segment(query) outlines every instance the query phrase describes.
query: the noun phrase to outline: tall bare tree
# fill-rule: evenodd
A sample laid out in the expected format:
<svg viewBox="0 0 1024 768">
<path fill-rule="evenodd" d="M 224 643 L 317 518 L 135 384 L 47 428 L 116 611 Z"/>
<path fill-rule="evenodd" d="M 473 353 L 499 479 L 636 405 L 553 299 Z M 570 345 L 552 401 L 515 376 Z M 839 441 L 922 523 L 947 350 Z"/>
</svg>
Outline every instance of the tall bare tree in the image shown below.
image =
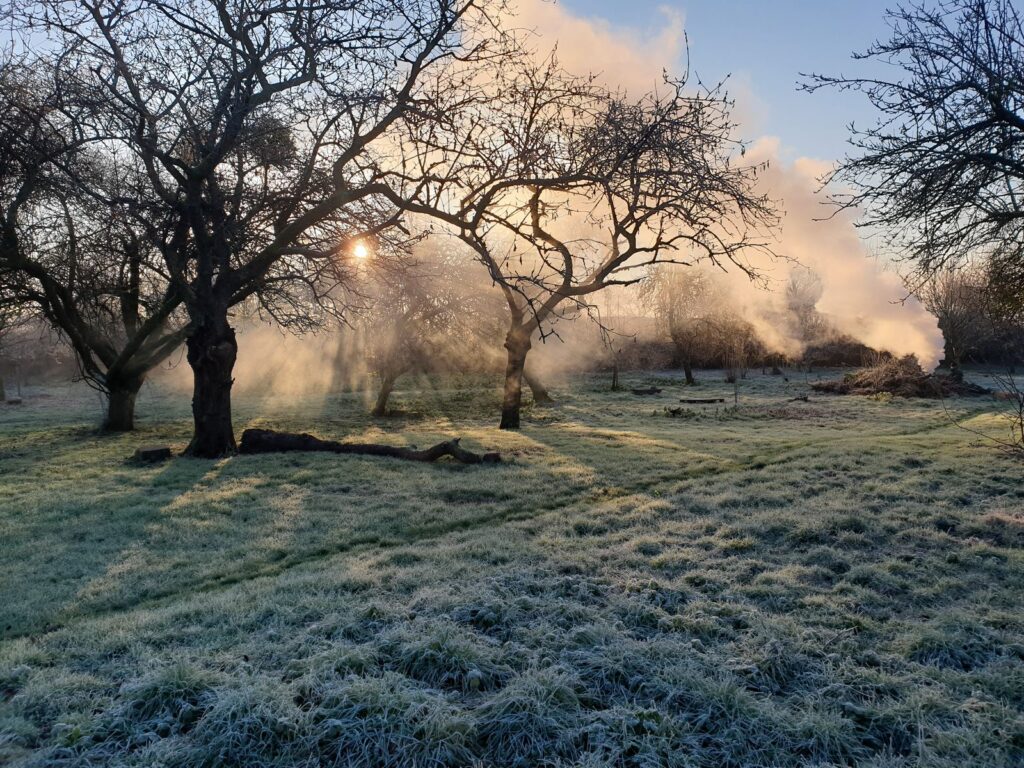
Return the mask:
<svg viewBox="0 0 1024 768">
<path fill-rule="evenodd" d="M 166 274 L 179 293 L 188 316 L 187 356 L 194 375 L 193 413 L 195 429 L 189 453 L 213 458 L 236 450 L 231 419 L 232 372 L 238 349 L 228 310 L 240 302 L 257 301 L 271 314 L 301 321 L 310 304 L 331 295 L 331 284 L 346 280 L 345 260 L 336 257 L 354 237 L 395 225 L 404 196 L 418 183 L 404 174 L 394 130 L 405 120 L 435 120 L 436 94 L 458 93 L 472 61 L 499 55 L 499 35 L 490 14 L 500 12 L 500 3 L 471 0 L 299 0 L 281 5 L 254 0 L 138 0 L 134 2 L 39 0 L 20 10 L 19 21 L 47 39 L 39 48 L 56 51 L 62 68 L 80 87 L 102 95 L 105 106 L 98 129 L 114 153 L 138 163 L 146 172 L 146 196 L 170 222 L 169 246 L 162 254 Z M 386 191 L 399 205 L 381 203 Z"/>
<path fill-rule="evenodd" d="M 813 76 L 804 86 L 811 91 L 824 87 L 863 92 L 880 115 L 869 127 L 852 127 L 852 152 L 840 163 L 829 179 L 854 189 L 850 194 L 836 193 L 832 198 L 839 206 L 863 211 L 862 225 L 888 232 L 894 252 L 911 260 L 924 277 L 965 262 L 970 256 L 996 254 L 1002 268 L 999 280 L 1019 284 L 1024 255 L 1024 19 L 1014 0 L 906 0 L 887 15 L 893 34 L 854 58 L 868 61 L 877 75 L 860 77 Z"/>
<path fill-rule="evenodd" d="M 685 80 L 667 81 L 663 90 L 634 100 L 600 89 L 591 80 L 567 76 L 553 59 L 545 63 L 505 69 L 498 77 L 490 103 L 453 111 L 443 131 L 419 136 L 427 163 L 444 169 L 434 197 L 412 209 L 440 218 L 471 246 L 508 303 L 510 321 L 505 340 L 507 359 L 500 427 L 519 428 L 524 366 L 534 338 L 548 334 L 559 318 L 590 309 L 593 295 L 609 286 L 633 284 L 642 280 L 647 266 L 663 261 L 690 263 L 702 259 L 748 268 L 745 256 L 752 249 L 768 250 L 761 231 L 776 220 L 771 202 L 753 191 L 757 168 L 742 164 L 729 113 L 730 102 L 716 90 L 688 86 Z"/>
</svg>

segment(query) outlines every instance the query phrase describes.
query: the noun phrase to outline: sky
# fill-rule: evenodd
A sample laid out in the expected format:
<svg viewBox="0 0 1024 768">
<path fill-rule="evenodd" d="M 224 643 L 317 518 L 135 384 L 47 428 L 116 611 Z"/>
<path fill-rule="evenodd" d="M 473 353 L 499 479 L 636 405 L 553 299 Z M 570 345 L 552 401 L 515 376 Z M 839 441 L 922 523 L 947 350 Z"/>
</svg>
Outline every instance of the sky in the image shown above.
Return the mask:
<svg viewBox="0 0 1024 768">
<path fill-rule="evenodd" d="M 851 52 L 863 50 L 879 37 L 887 37 L 886 10 L 894 0 L 558 0 L 565 10 L 592 21 L 602 19 L 618 34 L 630 34 L 641 40 L 655 36 L 675 19 L 681 19 L 689 44 L 691 68 L 707 83 L 730 75 L 730 92 L 737 100 L 737 114 L 743 122 L 742 135 L 752 138 L 768 134 L 780 138 L 782 158 L 810 157 L 835 161 L 845 153 L 849 122 L 869 123 L 873 113 L 861 95 L 821 91 L 813 95 L 796 90 L 801 72 L 856 74 L 866 72 L 870 64 L 852 61 Z M 665 67 L 678 71 L 684 62 L 665 61 Z"/>
</svg>

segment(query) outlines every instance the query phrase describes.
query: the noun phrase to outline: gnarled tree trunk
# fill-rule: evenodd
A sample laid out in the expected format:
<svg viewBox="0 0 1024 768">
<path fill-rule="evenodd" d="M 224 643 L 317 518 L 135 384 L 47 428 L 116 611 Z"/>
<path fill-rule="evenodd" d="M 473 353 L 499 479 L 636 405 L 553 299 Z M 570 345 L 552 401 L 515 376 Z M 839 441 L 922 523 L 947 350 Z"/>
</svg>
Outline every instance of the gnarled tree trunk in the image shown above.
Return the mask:
<svg viewBox="0 0 1024 768">
<path fill-rule="evenodd" d="M 382 417 L 386 415 L 388 402 L 397 379 L 399 375 L 389 372 L 381 375 L 381 384 L 375 404 L 370 414 L 375 417 Z"/>
<path fill-rule="evenodd" d="M 124 380 L 114 379 L 107 382 L 107 409 L 102 429 L 108 432 L 124 432 L 134 430 L 134 419 L 136 399 L 142 384 L 142 380 Z"/>
<path fill-rule="evenodd" d="M 696 382 L 693 373 L 692 364 L 689 359 L 684 358 L 682 365 L 684 373 L 686 385 L 694 385 Z"/>
<path fill-rule="evenodd" d="M 194 390 L 192 404 L 194 420 L 194 436 L 185 454 L 203 458 L 216 458 L 236 453 L 231 416 L 231 390 L 233 383 L 232 373 L 237 355 L 237 343 L 234 331 L 228 324 L 226 309 L 217 315 L 207 317 L 187 340 L 187 358 L 194 375 Z"/>
<path fill-rule="evenodd" d="M 534 370 L 529 369 L 524 366 L 523 377 L 532 393 L 534 404 L 539 405 L 547 405 L 554 404 L 555 400 L 551 397 L 545 386 L 536 374 Z"/>
<path fill-rule="evenodd" d="M 508 352 L 501 417 L 499 429 L 514 430 L 520 428 L 520 415 L 522 395 L 522 384 L 527 354 L 531 346 L 529 338 L 513 331 L 507 335 L 505 346 Z"/>
</svg>

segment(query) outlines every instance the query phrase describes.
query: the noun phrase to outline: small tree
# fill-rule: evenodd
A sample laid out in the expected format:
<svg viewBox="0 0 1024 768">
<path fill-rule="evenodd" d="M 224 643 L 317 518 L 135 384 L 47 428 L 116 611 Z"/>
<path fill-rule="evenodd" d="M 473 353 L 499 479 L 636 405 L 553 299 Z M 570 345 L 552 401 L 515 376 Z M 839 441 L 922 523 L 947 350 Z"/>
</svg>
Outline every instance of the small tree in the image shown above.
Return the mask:
<svg viewBox="0 0 1024 768">
<path fill-rule="evenodd" d="M 466 255 L 427 241 L 420 256 L 412 263 L 399 270 L 391 269 L 372 275 L 367 288 L 368 302 L 360 328 L 366 339 L 369 367 L 379 378 L 379 388 L 372 414 L 379 417 L 386 415 L 389 398 L 399 377 L 411 372 L 448 372 L 478 369 L 487 362 L 488 355 L 480 351 L 491 349 L 500 332 L 503 321 L 503 307 L 494 303 L 495 296 L 467 275 L 467 267 L 472 267 Z"/>
<path fill-rule="evenodd" d="M 962 379 L 962 366 L 968 358 L 982 351 L 988 340 L 996 334 L 996 327 L 990 314 L 985 282 L 981 273 L 973 270 L 948 269 L 937 273 L 921 286 L 918 293 L 927 309 L 936 317 L 944 339 L 944 363 L 954 377 Z"/>
<path fill-rule="evenodd" d="M 823 285 L 819 275 L 807 268 L 794 268 L 791 272 L 785 288 L 786 307 L 793 318 L 801 342 L 806 345 L 821 341 L 829 332 L 828 322 L 816 307 L 823 294 Z"/>
<path fill-rule="evenodd" d="M 697 384 L 693 371 L 700 362 L 708 357 L 713 344 L 711 318 L 722 309 L 725 297 L 710 273 L 702 269 L 682 269 L 660 265 L 652 269 L 649 277 L 640 285 L 640 296 L 672 341 L 678 363 L 683 368 L 686 385 Z"/>
<path fill-rule="evenodd" d="M 124 203 L 134 182 L 131 168 L 117 167 L 110 156 L 92 145 L 83 129 L 96 113 L 89 95 L 67 85 L 43 62 L 7 61 L 0 71 L 0 302 L 21 316 L 35 313 L 60 332 L 74 350 L 83 378 L 106 395 L 108 404 L 103 428 L 116 432 L 133 429 L 136 396 L 147 374 L 185 339 L 184 322 L 176 314 L 181 297 L 159 271 L 159 248 L 166 236 L 159 218 Z"/>
</svg>

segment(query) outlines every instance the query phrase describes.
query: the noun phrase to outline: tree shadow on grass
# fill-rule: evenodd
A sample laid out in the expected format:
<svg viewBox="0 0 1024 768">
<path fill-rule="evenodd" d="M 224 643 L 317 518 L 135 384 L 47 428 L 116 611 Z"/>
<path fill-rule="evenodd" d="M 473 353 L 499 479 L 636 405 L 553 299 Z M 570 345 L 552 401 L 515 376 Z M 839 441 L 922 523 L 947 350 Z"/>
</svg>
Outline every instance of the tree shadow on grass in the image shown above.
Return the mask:
<svg viewBox="0 0 1024 768">
<path fill-rule="evenodd" d="M 296 566 L 346 553 L 398 546 L 526 516 L 567 500 L 551 489 L 566 489 L 558 459 L 541 468 L 514 461 L 498 466 L 426 465 L 379 458 L 304 454 L 241 456 L 214 463 L 180 457 L 157 467 L 134 467 L 110 460 L 123 452 L 123 446 L 103 444 L 79 451 L 75 478 L 59 479 L 59 454 L 42 473 L 51 477 L 46 500 L 23 498 L 19 512 L 9 517 L 10 558 L 0 596 L 10 606 L 4 636 L 32 633 L 95 614 L 163 603 L 184 596 L 278 573 Z M 430 435 L 406 436 L 422 444 L 434 439 L 435 430 L 452 426 L 433 423 Z M 486 440 L 489 435 L 468 427 L 463 432 L 470 441 Z"/>
<path fill-rule="evenodd" d="M 209 464 L 175 460 L 159 466 L 142 468 L 131 467 L 120 461 L 109 465 L 105 456 L 84 465 L 67 464 L 58 456 L 35 470 L 47 476 L 45 489 L 31 493 L 20 487 L 8 498 L 10 503 L 3 519 L 4 547 L 3 577 L 0 581 L 0 604 L 6 605 L 0 638 L 46 630 L 75 612 L 76 598 L 84 583 L 109 570 L 131 548 L 146 537 L 146 531 L 165 504 L 202 482 L 212 473 Z M 104 473 L 108 476 L 101 482 L 96 478 Z"/>
</svg>

